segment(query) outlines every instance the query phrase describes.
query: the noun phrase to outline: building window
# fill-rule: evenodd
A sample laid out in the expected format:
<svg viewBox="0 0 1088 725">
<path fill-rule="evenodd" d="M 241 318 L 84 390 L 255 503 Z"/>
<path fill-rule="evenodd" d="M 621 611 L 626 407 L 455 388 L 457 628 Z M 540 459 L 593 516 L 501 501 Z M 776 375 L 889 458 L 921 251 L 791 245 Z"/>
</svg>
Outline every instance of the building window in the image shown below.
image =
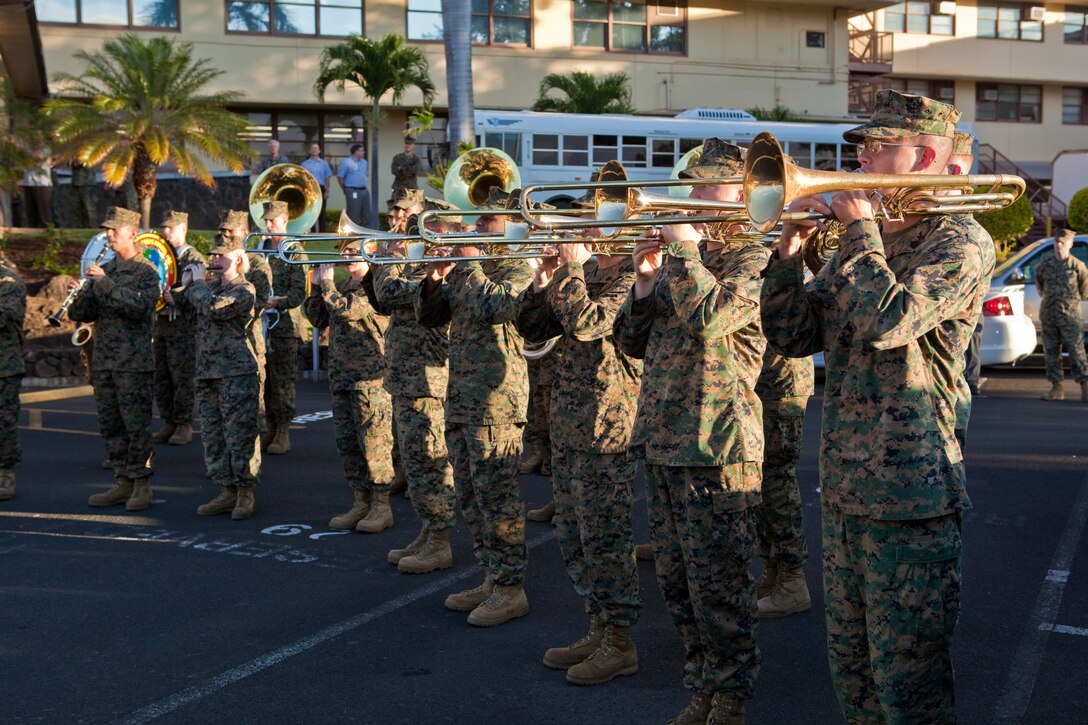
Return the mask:
<svg viewBox="0 0 1088 725">
<path fill-rule="evenodd" d="M 1088 44 L 1088 8 L 1082 7 L 1066 6 L 1065 10 L 1064 31 L 1065 44 Z"/>
<path fill-rule="evenodd" d="M 1041 108 L 1042 86 L 1033 85 L 999 84 L 977 83 L 976 121 L 989 121 L 1037 123 L 1041 122 Z"/>
<path fill-rule="evenodd" d="M 228 0 L 226 7 L 227 28 L 228 32 L 281 34 L 288 35 L 343 36 L 363 33 L 363 8 L 361 0 Z"/>
<path fill-rule="evenodd" d="M 895 78 L 889 80 L 889 88 L 906 94 L 919 95 L 951 104 L 955 103 L 955 91 L 954 82 L 950 80 L 935 80 Z"/>
<path fill-rule="evenodd" d="M 1066 87 L 1063 90 L 1063 100 L 1062 123 L 1072 125 L 1088 125 L 1088 88 Z"/>
<path fill-rule="evenodd" d="M 37 0 L 34 7 L 41 22 L 136 28 L 179 29 L 178 0 L 113 0 Z"/>
<path fill-rule="evenodd" d="M 573 43 L 575 47 L 594 48 L 623 52 L 681 54 L 685 52 L 686 21 L 686 0 L 573 0 Z"/>
<path fill-rule="evenodd" d="M 1043 18 L 1040 12 L 1042 6 L 1033 6 L 1009 3 L 980 2 L 977 9 L 978 15 L 977 37 L 1030 41 L 1043 41 Z"/>
<path fill-rule="evenodd" d="M 530 47 L 532 43 L 531 0 L 472 0 L 472 10 L 470 36 L 474 45 L 513 45 Z M 441 0 L 407 0 L 407 36 L 409 40 L 438 41 L 443 40 L 443 27 L 441 7 Z"/>
<path fill-rule="evenodd" d="M 361 116 L 348 113 L 335 113 L 300 111 L 256 111 L 245 109 L 233 109 L 249 119 L 249 125 L 242 137 L 251 147 L 256 155 L 263 157 L 268 154 L 267 141 L 274 138 L 281 142 L 281 153 L 294 163 L 299 163 L 308 157 L 310 144 L 316 142 L 321 145 L 323 157 L 335 168 L 338 162 L 349 155 L 351 145 L 365 142 L 364 126 Z"/>
<path fill-rule="evenodd" d="M 913 0 L 892 5 L 884 10 L 884 31 L 944 35 L 954 35 L 954 15 L 940 13 L 940 3 L 926 0 Z"/>
</svg>

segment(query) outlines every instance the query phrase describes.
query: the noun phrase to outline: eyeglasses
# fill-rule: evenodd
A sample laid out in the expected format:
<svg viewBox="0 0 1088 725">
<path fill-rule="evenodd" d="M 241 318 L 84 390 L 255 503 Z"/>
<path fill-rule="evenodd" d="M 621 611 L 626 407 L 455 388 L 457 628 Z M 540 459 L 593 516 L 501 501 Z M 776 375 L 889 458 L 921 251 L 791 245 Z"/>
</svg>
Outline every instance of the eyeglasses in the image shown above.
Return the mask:
<svg viewBox="0 0 1088 725">
<path fill-rule="evenodd" d="M 862 142 L 856 144 L 856 153 L 861 154 L 864 150 L 874 155 L 879 154 L 883 148 L 894 147 L 902 147 L 919 148 L 918 144 L 904 144 L 888 143 L 878 139 L 867 139 Z"/>
</svg>

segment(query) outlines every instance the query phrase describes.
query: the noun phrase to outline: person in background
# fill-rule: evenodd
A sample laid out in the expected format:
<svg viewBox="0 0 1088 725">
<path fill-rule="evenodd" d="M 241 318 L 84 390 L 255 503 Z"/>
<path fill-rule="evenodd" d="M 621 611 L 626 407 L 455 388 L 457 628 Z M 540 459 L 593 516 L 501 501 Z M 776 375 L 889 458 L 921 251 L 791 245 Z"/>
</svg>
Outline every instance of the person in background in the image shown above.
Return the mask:
<svg viewBox="0 0 1088 725">
<path fill-rule="evenodd" d="M 301 166 L 311 173 L 318 183 L 321 189 L 322 197 L 321 211 L 311 231 L 321 233 L 325 231 L 326 223 L 326 209 L 329 196 L 331 180 L 334 176 L 331 166 L 321 155 L 321 146 L 315 142 L 310 145 L 308 158 L 302 162 Z"/>
<path fill-rule="evenodd" d="M 1088 298 L 1088 267 L 1071 254 L 1075 234 L 1072 230 L 1062 229 L 1056 235 L 1053 255 L 1036 266 L 1036 285 L 1041 298 L 1040 313 L 1045 361 L 1046 375 L 1052 387 L 1041 399 L 1052 401 L 1064 399 L 1063 381 L 1063 365 L 1061 350 L 1063 345 L 1069 356 L 1072 374 L 1081 389 L 1081 401 L 1088 402 L 1088 371 L 1080 306 L 1081 301 Z"/>
</svg>

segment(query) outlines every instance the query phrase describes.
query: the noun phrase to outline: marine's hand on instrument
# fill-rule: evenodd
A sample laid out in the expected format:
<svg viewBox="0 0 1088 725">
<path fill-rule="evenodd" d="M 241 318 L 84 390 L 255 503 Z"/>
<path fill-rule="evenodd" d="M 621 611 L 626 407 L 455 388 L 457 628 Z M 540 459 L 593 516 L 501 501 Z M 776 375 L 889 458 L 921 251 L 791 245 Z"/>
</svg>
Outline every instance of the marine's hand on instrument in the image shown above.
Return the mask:
<svg viewBox="0 0 1088 725">
<path fill-rule="evenodd" d="M 816 220 L 784 221 L 778 247 L 778 254 L 780 259 L 789 259 L 801 253 L 804 243 L 818 228 L 822 228 L 823 224 Z M 796 199 L 786 208 L 786 212 L 810 212 L 827 216 L 831 216 L 831 209 L 820 196 L 810 196 Z"/>
<path fill-rule="evenodd" d="M 175 302 L 169 287 L 164 287 L 162 294 L 163 301 L 170 306 L 174 306 Z"/>
<path fill-rule="evenodd" d="M 453 262 L 427 262 L 426 265 L 428 272 L 427 279 L 429 283 L 436 284 L 441 283 L 453 268 Z M 433 257 L 442 258 L 450 256 L 450 250 L 446 247 L 438 247 L 431 250 Z"/>
<path fill-rule="evenodd" d="M 276 309 L 280 306 L 281 298 L 277 296 L 268 297 L 265 303 L 265 309 Z"/>
<path fill-rule="evenodd" d="M 876 205 L 870 195 L 872 192 L 868 190 L 847 190 L 835 193 L 832 198 L 831 213 L 844 225 L 848 225 L 855 221 L 862 219 L 876 219 Z"/>
<path fill-rule="evenodd" d="M 333 265 L 329 264 L 322 264 L 317 266 L 313 272 L 313 282 L 320 283 L 327 280 L 332 282 L 334 269 Z"/>
<path fill-rule="evenodd" d="M 660 240 L 656 237 L 639 240 L 632 253 L 632 257 L 636 273 L 636 283 L 652 283 L 656 278 L 663 262 L 663 254 Z"/>
<path fill-rule="evenodd" d="M 87 267 L 83 274 L 84 277 L 92 281 L 106 277 L 105 271 L 97 264 L 93 263 Z"/>
<path fill-rule="evenodd" d="M 187 267 L 186 274 L 190 275 L 190 279 L 194 282 L 199 281 L 205 281 L 207 276 L 207 269 L 205 265 L 201 263 L 193 263 Z"/>
<path fill-rule="evenodd" d="M 660 227 L 660 235 L 664 244 L 688 241 L 698 244 L 703 235 L 702 231 L 689 224 L 671 224 Z"/>
<path fill-rule="evenodd" d="M 564 264 L 577 263 L 583 264 L 590 259 L 592 255 L 588 246 L 583 243 L 567 243 L 558 245 L 557 250 L 558 257 L 549 258 L 555 263 L 560 263 Z"/>
<path fill-rule="evenodd" d="M 548 247 L 543 250 L 544 253 L 552 256 L 546 256 L 532 261 L 537 263 L 534 269 L 534 278 L 532 286 L 534 292 L 541 292 L 549 285 L 554 276 L 554 272 L 558 268 L 559 258 L 555 256 L 558 252 L 556 247 Z M 558 245 L 558 249 L 561 250 L 565 247 L 574 245 L 564 245 Z"/>
<path fill-rule="evenodd" d="M 70 292 L 80 286 L 81 280 L 73 279 L 69 281 L 67 288 Z"/>
</svg>

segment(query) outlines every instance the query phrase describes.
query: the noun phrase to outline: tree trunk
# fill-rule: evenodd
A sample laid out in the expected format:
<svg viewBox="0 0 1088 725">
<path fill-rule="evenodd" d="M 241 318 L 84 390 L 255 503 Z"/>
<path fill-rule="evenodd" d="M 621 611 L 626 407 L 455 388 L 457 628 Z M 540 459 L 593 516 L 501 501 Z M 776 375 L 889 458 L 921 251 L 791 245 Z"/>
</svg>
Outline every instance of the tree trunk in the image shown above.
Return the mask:
<svg viewBox="0 0 1088 725">
<path fill-rule="evenodd" d="M 133 180 L 140 206 L 141 220 L 141 227 L 145 229 L 151 229 L 151 204 L 157 190 L 157 167 L 151 160 L 148 154 L 141 146 L 137 150 L 132 170 Z"/>
<path fill-rule="evenodd" d="M 447 68 L 448 105 L 449 111 L 448 135 L 450 144 L 450 159 L 456 154 L 456 146 L 462 142 L 474 143 L 474 106 L 472 76 L 470 27 L 471 19 L 471 4 L 465 0 L 442 0 L 442 8 L 444 35 L 444 45 Z"/>
<path fill-rule="evenodd" d="M 372 101 L 370 120 L 368 124 L 369 142 L 368 152 L 370 177 L 370 212 L 369 217 L 375 229 L 381 229 L 381 224 L 378 217 L 379 189 L 379 133 L 380 111 L 380 99 L 375 97 Z"/>
</svg>

